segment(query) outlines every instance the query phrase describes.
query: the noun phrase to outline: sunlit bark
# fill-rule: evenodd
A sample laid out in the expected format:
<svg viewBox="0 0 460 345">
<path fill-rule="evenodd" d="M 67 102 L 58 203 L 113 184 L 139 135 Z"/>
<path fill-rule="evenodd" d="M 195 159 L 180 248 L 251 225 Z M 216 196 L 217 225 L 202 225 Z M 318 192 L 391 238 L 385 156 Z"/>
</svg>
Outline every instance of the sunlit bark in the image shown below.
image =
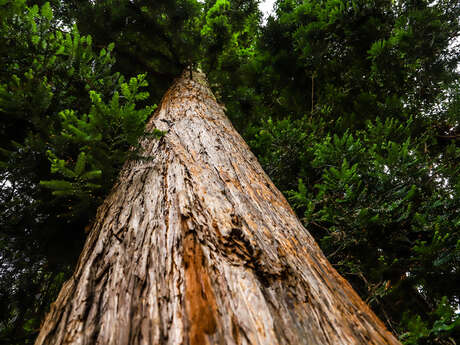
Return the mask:
<svg viewBox="0 0 460 345">
<path fill-rule="evenodd" d="M 166 93 L 161 105 L 148 124 L 147 129 L 157 128 L 168 132 L 162 139 L 144 139 L 145 154 L 149 159 L 128 162 L 121 172 L 118 183 L 100 208 L 73 277 L 64 285 L 43 325 L 36 344 L 115 344 L 119 345 L 156 344 L 304 344 L 312 345 L 399 344 L 345 280 L 334 270 L 308 232 L 301 224 L 283 196 L 266 175 L 244 141 L 232 126 L 212 94 L 202 74 L 194 73 L 192 81 L 186 72 Z"/>
</svg>

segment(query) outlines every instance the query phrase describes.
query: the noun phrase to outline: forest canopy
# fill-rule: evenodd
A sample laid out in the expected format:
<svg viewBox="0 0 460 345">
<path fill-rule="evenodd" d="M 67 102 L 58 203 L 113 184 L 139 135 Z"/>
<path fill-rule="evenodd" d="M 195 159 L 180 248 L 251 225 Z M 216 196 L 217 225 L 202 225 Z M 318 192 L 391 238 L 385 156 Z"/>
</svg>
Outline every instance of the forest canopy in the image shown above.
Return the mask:
<svg viewBox="0 0 460 345">
<path fill-rule="evenodd" d="M 167 88 L 186 69 L 201 69 L 207 76 L 217 98 L 276 186 L 285 194 L 301 220 L 331 262 L 404 345 L 460 344 L 460 102 L 459 55 L 460 2 L 455 0 L 424 1 L 362 0 L 277 0 L 273 14 L 264 20 L 257 0 L 133 0 L 54 0 L 50 1 L 0 0 L 0 343 L 16 345 L 33 344 L 43 318 L 65 280 L 71 276 L 97 208 L 110 191 L 126 159 L 141 159 L 139 139 L 150 136 L 159 141 L 164 133 L 145 134 L 144 126 Z"/>
</svg>

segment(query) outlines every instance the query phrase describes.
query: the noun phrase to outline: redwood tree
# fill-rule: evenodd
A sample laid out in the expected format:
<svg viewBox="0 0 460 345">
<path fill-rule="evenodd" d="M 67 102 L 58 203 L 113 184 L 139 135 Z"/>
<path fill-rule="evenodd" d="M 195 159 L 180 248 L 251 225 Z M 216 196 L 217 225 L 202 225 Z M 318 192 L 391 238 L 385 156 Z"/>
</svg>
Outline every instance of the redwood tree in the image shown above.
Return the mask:
<svg viewBox="0 0 460 345">
<path fill-rule="evenodd" d="M 144 138 L 142 142 L 144 159 L 132 160 L 126 163 L 113 190 L 99 209 L 73 277 L 65 284 L 42 326 L 35 345 L 50 344 L 305 344 L 311 345 L 400 344 L 329 263 L 307 230 L 303 227 L 285 199 L 264 172 L 246 144 L 225 116 L 222 106 L 217 103 L 203 75 L 184 73 L 166 93 L 160 106 L 147 125 L 148 132 L 159 128 L 167 134 L 160 139 Z"/>
</svg>

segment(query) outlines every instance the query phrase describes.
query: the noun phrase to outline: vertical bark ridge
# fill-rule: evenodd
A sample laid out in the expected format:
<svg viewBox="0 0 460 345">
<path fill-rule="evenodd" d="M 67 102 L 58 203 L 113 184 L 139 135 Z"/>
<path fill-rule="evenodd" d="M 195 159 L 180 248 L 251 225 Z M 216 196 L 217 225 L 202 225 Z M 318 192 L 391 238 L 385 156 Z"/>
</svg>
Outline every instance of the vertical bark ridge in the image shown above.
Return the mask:
<svg viewBox="0 0 460 345">
<path fill-rule="evenodd" d="M 157 127 L 167 133 L 161 140 L 144 139 L 142 143 L 148 160 L 127 161 L 112 192 L 100 208 L 73 277 L 65 284 L 42 326 L 35 345 L 88 344 L 142 345 L 153 344 L 245 344 L 366 345 L 399 344 L 351 287 L 331 266 L 311 236 L 297 218 L 284 197 L 265 174 L 247 145 L 234 129 L 212 94 L 203 75 L 195 72 L 192 79 L 184 75 L 167 91 L 159 108 L 147 124 L 147 131 Z"/>
</svg>

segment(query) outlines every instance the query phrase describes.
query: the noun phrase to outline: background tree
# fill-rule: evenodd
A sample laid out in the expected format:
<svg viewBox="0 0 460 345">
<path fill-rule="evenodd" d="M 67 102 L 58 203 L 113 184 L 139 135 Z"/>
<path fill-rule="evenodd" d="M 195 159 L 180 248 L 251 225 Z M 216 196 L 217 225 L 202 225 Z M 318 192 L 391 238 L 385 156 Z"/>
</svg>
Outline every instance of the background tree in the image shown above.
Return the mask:
<svg viewBox="0 0 460 345">
<path fill-rule="evenodd" d="M 63 281 L 72 270 L 85 236 L 84 229 L 95 213 L 95 208 L 110 188 L 123 162 L 129 154 L 129 149 L 143 132 L 145 119 L 152 113 L 152 107 L 138 108 L 136 102 L 145 100 L 148 94 L 139 90 L 146 85 L 145 77 L 141 75 L 126 82 L 120 74 L 111 71 L 114 60 L 111 54 L 113 45 L 94 53 L 91 36 L 81 36 L 75 26 L 68 33 L 54 26 L 53 15 L 49 5 L 26 7 L 22 1 L 8 1 L 0 6 L 0 61 L 2 68 L 0 73 L 1 155 L 1 211 L 0 216 L 1 276 L 0 303 L 2 319 L 0 338 L 2 343 L 15 344 L 30 343 L 39 327 L 40 321 Z"/>
<path fill-rule="evenodd" d="M 288 193 L 306 225 L 313 233 L 337 268 L 407 344 L 452 344 L 459 339 L 459 317 L 455 312 L 458 308 L 459 237 L 458 123 L 459 113 L 455 112 L 458 56 L 454 38 L 458 36 L 458 3 L 345 1 L 308 2 L 278 1 L 277 15 L 269 20 L 260 37 L 260 51 L 267 51 L 265 73 L 260 74 L 261 88 L 266 91 L 262 104 L 271 117 L 246 133 L 256 153 L 275 183 Z"/>
</svg>

